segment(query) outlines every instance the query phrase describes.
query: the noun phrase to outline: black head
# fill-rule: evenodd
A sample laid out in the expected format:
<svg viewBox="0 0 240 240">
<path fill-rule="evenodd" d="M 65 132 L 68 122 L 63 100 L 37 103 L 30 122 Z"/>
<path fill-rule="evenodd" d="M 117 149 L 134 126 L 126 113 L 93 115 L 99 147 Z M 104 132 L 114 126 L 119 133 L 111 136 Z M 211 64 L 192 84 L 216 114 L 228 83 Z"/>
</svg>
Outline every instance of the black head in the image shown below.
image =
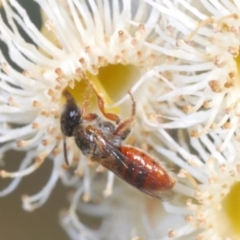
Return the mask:
<svg viewBox="0 0 240 240">
<path fill-rule="evenodd" d="M 67 91 L 65 90 L 63 93 L 67 101 L 64 109 L 61 115 L 61 121 L 60 119 L 61 127 L 62 134 L 68 137 L 73 136 L 73 134 L 75 127 L 79 125 L 81 122 L 81 111 L 79 107 L 77 105 L 74 99 L 71 94 Z"/>
</svg>

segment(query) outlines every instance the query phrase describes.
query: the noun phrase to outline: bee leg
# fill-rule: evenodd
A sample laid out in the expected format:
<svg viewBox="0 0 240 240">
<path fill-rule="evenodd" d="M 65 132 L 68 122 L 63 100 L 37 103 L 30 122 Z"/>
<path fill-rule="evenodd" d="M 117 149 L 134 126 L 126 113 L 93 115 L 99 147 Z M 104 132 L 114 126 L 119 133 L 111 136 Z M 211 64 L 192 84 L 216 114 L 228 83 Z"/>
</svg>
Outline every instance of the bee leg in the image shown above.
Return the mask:
<svg viewBox="0 0 240 240">
<path fill-rule="evenodd" d="M 131 128 L 134 123 L 135 116 L 136 112 L 136 103 L 133 97 L 133 96 L 130 91 L 128 92 L 131 98 L 132 102 L 132 110 L 131 117 L 128 119 L 119 124 L 115 130 L 114 130 L 113 134 L 116 135 L 120 136 L 123 140 L 128 136 L 131 130 Z"/>
<path fill-rule="evenodd" d="M 95 91 L 97 98 L 99 108 L 103 115 L 108 119 L 112 121 L 116 122 L 116 124 L 119 124 L 120 120 L 120 119 L 117 114 L 106 112 L 105 109 L 105 103 L 102 97 Z"/>
<path fill-rule="evenodd" d="M 127 120 L 121 123 L 120 122 L 120 126 L 119 124 L 118 127 L 114 130 L 113 135 L 120 136 L 123 140 L 126 139 L 126 138 L 129 134 L 131 131 L 131 126 L 133 125 L 134 121 L 134 120 L 132 117 L 131 119 L 127 119 Z"/>
<path fill-rule="evenodd" d="M 98 115 L 94 113 L 90 113 L 82 117 L 84 120 L 90 121 L 94 120 L 98 118 Z"/>
<path fill-rule="evenodd" d="M 105 103 L 103 99 L 97 91 L 95 87 L 87 77 L 88 76 L 84 76 L 85 80 L 87 81 L 89 85 L 93 90 L 97 97 L 97 100 L 99 108 L 103 115 L 108 119 L 112 121 L 116 122 L 116 124 L 119 124 L 120 120 L 120 119 L 117 114 L 106 112 L 105 109 Z"/>
</svg>

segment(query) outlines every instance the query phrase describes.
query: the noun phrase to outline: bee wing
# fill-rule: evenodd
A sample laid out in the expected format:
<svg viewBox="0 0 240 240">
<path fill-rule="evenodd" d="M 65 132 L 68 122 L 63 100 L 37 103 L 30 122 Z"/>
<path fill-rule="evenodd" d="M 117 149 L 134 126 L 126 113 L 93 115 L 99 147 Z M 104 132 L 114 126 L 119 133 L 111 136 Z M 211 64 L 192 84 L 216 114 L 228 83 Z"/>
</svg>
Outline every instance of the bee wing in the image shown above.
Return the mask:
<svg viewBox="0 0 240 240">
<path fill-rule="evenodd" d="M 121 151 L 115 146 L 105 139 L 105 137 L 100 134 L 95 134 L 94 137 L 95 141 L 96 141 L 99 148 L 105 156 L 106 155 L 107 155 L 107 159 L 103 159 L 102 161 L 99 160 L 100 163 L 104 166 L 108 168 L 112 167 L 111 168 L 112 171 L 114 167 L 114 163 L 117 161 L 122 164 L 125 168 L 128 168 L 127 163 L 126 165 L 125 161 L 127 157 L 121 153 Z"/>
<path fill-rule="evenodd" d="M 107 156 L 105 159 L 98 159 L 97 161 L 105 167 L 116 174 L 117 175 L 124 180 L 128 182 L 125 177 L 122 175 L 122 171 L 121 167 L 119 171 L 119 164 L 123 167 L 128 171 L 128 164 L 131 160 L 120 151 L 117 147 L 112 144 L 107 140 L 105 138 L 101 133 L 94 135 L 94 138 L 100 150 L 103 154 Z M 133 187 L 135 187 L 141 191 L 154 198 L 158 198 L 162 201 L 169 201 L 173 196 L 173 191 L 170 189 L 163 190 L 159 191 L 155 190 L 147 189 L 143 187 L 140 187 L 136 185 L 131 182 L 129 182 Z M 159 181 L 159 179 L 155 179 L 154 175 L 150 175 L 151 178 L 153 178 L 152 181 Z"/>
<path fill-rule="evenodd" d="M 174 194 L 173 190 L 169 189 L 168 190 L 156 191 L 148 190 L 140 188 L 139 189 L 139 190 L 152 197 L 155 198 L 159 199 L 164 202 L 171 200 L 173 198 Z"/>
</svg>

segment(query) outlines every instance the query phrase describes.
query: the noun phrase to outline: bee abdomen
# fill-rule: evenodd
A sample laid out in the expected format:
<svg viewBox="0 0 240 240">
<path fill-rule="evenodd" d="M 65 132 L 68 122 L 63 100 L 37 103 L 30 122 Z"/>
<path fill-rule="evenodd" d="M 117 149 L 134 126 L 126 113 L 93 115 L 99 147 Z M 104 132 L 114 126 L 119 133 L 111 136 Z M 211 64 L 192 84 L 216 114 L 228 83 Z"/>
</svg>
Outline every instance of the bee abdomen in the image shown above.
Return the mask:
<svg viewBox="0 0 240 240">
<path fill-rule="evenodd" d="M 175 182 L 163 167 L 151 157 L 140 150 L 135 148 L 126 146 L 122 146 L 120 149 L 123 154 L 127 157 L 126 164 L 129 167 L 122 173 L 125 180 L 129 183 L 137 188 L 148 191 L 161 191 L 170 189 L 174 186 Z"/>
</svg>

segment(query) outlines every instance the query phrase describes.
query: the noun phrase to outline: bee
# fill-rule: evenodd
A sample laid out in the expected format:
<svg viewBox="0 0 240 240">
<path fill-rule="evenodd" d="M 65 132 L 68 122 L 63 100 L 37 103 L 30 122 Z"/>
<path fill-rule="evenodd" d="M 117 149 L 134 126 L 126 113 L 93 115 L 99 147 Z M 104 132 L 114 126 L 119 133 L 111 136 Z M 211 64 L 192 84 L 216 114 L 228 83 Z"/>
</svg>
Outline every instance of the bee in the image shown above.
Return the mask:
<svg viewBox="0 0 240 240">
<path fill-rule="evenodd" d="M 138 189 L 151 197 L 158 198 L 162 200 L 167 200 L 171 198 L 173 194 L 172 189 L 175 185 L 175 181 L 161 165 L 152 157 L 144 152 L 143 150 L 130 146 L 123 145 L 123 142 L 129 134 L 134 121 L 136 104 L 131 93 L 129 91 L 132 101 L 132 114 L 130 118 L 120 123 L 120 119 L 116 114 L 110 113 L 105 111 L 103 98 L 98 94 L 93 85 L 91 85 L 96 95 L 99 108 L 104 117 L 110 121 L 105 120 L 94 113 L 85 114 L 85 106 L 82 110 L 78 105 L 72 95 L 66 90 L 63 91 L 63 95 L 66 99 L 66 103 L 60 119 L 61 129 L 63 136 L 64 157 L 67 165 L 69 165 L 67 154 L 66 137 L 74 137 L 76 145 L 80 149 L 82 153 L 93 161 L 96 161 L 132 186 Z"/>
</svg>

